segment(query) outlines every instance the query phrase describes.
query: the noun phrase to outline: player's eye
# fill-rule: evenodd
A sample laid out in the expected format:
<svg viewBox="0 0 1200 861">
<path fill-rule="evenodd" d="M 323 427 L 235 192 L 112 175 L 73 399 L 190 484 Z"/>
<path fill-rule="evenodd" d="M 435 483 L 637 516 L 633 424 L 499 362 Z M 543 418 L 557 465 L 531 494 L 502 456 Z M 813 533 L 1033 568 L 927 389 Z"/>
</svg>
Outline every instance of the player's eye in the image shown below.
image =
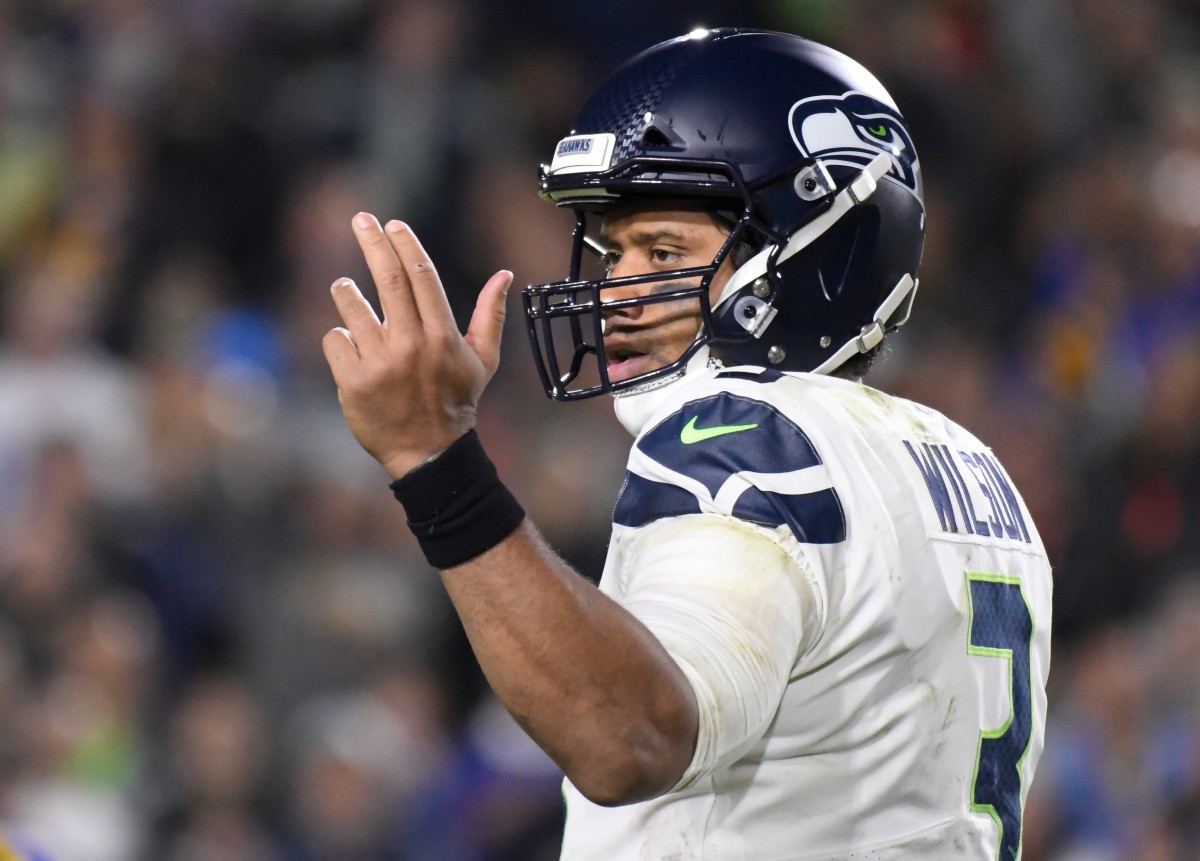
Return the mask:
<svg viewBox="0 0 1200 861">
<path fill-rule="evenodd" d="M 650 253 L 651 260 L 657 265 L 663 266 L 675 264 L 680 259 L 681 255 L 671 250 L 659 248 L 653 248 Z"/>
<path fill-rule="evenodd" d="M 601 262 L 604 268 L 606 277 L 610 276 L 621 259 L 621 253 L 611 250 L 601 254 Z"/>
</svg>

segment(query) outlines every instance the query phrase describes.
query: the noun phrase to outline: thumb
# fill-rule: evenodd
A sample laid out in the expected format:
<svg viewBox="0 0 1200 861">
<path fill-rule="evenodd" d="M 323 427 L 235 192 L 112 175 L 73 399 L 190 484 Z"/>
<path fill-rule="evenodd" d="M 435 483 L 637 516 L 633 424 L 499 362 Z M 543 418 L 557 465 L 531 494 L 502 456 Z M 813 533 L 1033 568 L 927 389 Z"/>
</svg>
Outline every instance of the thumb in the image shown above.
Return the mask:
<svg viewBox="0 0 1200 861">
<path fill-rule="evenodd" d="M 465 340 L 480 358 L 490 375 L 498 368 L 501 336 L 506 315 L 506 296 L 514 277 L 512 271 L 502 270 L 492 276 L 482 288 L 469 324 Z"/>
</svg>

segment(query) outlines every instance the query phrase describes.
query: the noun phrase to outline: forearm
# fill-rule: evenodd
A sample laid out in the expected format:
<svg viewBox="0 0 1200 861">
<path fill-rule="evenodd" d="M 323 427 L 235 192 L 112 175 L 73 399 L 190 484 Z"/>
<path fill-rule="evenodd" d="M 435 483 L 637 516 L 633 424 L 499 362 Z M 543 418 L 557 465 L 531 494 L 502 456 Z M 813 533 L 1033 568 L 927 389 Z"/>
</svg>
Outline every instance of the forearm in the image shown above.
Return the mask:
<svg viewBox="0 0 1200 861">
<path fill-rule="evenodd" d="M 531 736 L 553 757 L 578 789 L 597 803 L 620 804 L 656 796 L 675 784 L 691 760 L 696 739 L 697 713 L 692 687 L 655 637 L 633 616 L 570 569 L 545 544 L 527 519 L 514 533 L 483 555 L 441 573 L 481 666 L 493 689 Z"/>
<path fill-rule="evenodd" d="M 335 280 L 331 292 L 345 327 L 328 331 L 322 344 L 338 387 L 339 401 L 358 442 L 388 471 L 427 559 L 442 573 L 483 669 L 502 700 L 582 791 L 601 803 L 621 803 L 648 797 L 673 786 L 691 759 L 696 737 L 696 707 L 689 684 L 655 638 L 635 618 L 574 574 L 544 546 L 496 475 L 472 432 L 476 402 L 498 364 L 510 271 L 497 272 L 483 287 L 465 337 L 460 335 L 433 263 L 407 225 L 390 220 L 384 229 L 374 217 L 362 212 L 353 218 L 355 232 L 378 289 L 382 320 L 350 279 Z"/>
</svg>

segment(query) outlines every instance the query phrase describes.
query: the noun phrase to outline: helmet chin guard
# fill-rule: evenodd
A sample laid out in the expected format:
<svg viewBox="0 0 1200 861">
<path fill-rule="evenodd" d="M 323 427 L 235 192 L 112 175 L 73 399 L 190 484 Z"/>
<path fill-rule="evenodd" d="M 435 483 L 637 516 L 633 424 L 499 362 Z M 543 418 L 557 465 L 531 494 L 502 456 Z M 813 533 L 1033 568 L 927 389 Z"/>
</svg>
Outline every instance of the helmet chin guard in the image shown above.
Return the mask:
<svg viewBox="0 0 1200 861">
<path fill-rule="evenodd" d="M 562 281 L 527 287 L 523 292 L 527 328 L 541 380 L 550 398 L 572 400 L 609 392 L 642 391 L 680 376 L 704 344 L 723 360 L 791 371 L 834 372 L 853 356 L 872 349 L 907 320 L 915 293 L 925 223 L 919 161 L 903 120 L 883 87 L 853 60 L 816 43 L 785 34 L 730 29 L 703 32 L 657 45 L 627 62 L 591 99 L 541 175 L 541 196 L 577 212 L 569 276 Z M 710 265 L 610 279 L 583 275 L 589 248 L 588 222 L 617 204 L 648 201 L 700 203 L 730 225 L 729 234 Z M 605 346 L 604 315 L 631 306 L 658 302 L 690 302 L 699 328 L 696 340 L 670 363 L 615 381 L 610 378 Z M 731 256 L 740 263 L 714 302 L 709 303 L 712 279 Z M 615 300 L 605 291 L 652 283 L 653 293 Z"/>
</svg>

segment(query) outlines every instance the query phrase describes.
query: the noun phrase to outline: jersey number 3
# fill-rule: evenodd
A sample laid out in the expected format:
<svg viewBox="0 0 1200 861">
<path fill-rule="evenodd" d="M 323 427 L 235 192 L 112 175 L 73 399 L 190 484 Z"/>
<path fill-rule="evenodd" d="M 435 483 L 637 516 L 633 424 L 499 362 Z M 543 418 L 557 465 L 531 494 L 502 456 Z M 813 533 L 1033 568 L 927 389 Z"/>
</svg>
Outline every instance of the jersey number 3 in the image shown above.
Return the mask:
<svg viewBox="0 0 1200 861">
<path fill-rule="evenodd" d="M 970 605 L 969 654 L 1007 660 L 1011 709 L 1007 722 L 998 728 L 984 731 L 980 737 L 971 800 L 971 811 L 990 815 L 999 828 L 999 861 L 1015 861 L 1020 853 L 1022 809 L 1020 768 L 1030 745 L 1032 726 L 1030 676 L 1030 647 L 1033 628 L 1032 617 L 1018 578 L 1001 575 L 967 572 Z"/>
</svg>

